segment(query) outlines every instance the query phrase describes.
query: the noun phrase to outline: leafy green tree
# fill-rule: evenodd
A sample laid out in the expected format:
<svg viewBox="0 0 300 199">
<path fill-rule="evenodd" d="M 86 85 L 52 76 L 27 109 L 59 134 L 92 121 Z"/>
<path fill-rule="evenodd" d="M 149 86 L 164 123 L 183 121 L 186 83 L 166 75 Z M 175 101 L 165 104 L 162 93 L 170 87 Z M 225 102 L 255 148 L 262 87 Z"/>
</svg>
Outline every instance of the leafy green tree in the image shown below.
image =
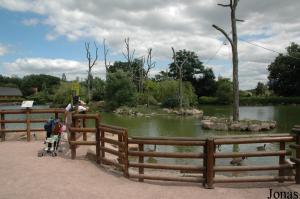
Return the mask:
<svg viewBox="0 0 300 199">
<path fill-rule="evenodd" d="M 218 100 L 218 103 L 223 104 L 231 104 L 233 99 L 233 93 L 232 82 L 227 78 L 219 78 L 217 83 L 217 87 L 216 96 Z"/>
<path fill-rule="evenodd" d="M 258 96 L 263 96 L 267 94 L 268 89 L 266 85 L 261 82 L 258 82 L 256 87 L 255 90 L 255 94 Z"/>
<path fill-rule="evenodd" d="M 212 69 L 210 68 L 205 68 L 203 64 L 195 53 L 196 52 L 188 51 L 184 49 L 177 52 L 176 53 L 176 59 L 179 65 L 184 61 L 186 57 L 188 57 L 187 61 L 183 64 L 182 73 L 183 73 L 182 77 L 183 81 L 186 81 L 191 82 L 195 89 L 195 91 L 198 97 L 203 96 L 211 96 L 215 95 L 216 87 L 215 76 Z M 171 63 L 169 68 L 170 68 L 169 76 L 175 78 L 173 79 L 177 79 L 179 78 L 179 74 L 177 70 L 176 66 L 173 61 L 173 63 Z"/>
<path fill-rule="evenodd" d="M 215 79 L 215 76 L 212 69 L 210 68 L 205 68 L 201 76 L 193 81 L 193 85 L 194 85 L 197 96 L 215 96 L 216 92 L 217 86 Z"/>
<path fill-rule="evenodd" d="M 134 59 L 133 62 L 131 62 L 129 66 L 127 62 L 123 62 L 119 61 L 115 62 L 114 63 L 113 65 L 109 67 L 108 72 L 111 73 L 118 72 L 116 71 L 121 70 L 129 74 L 129 75 L 134 83 L 134 84 L 138 89 L 140 78 L 140 73 L 142 69 L 142 73 L 145 74 L 146 72 L 143 67 L 143 63 L 141 59 Z"/>
<path fill-rule="evenodd" d="M 33 94 L 33 88 L 38 88 L 38 91 L 43 91 L 43 88 L 47 88 L 50 95 L 54 93 L 54 88 L 60 84 L 60 78 L 48 75 L 42 74 L 37 75 L 33 74 L 32 75 L 24 76 L 21 85 L 21 90 L 24 96 L 28 96 Z"/>
<path fill-rule="evenodd" d="M 97 77 L 93 79 L 92 84 L 93 85 L 92 92 L 92 100 L 97 101 L 103 100 L 104 99 L 105 91 L 105 82 L 101 79 Z"/>
<path fill-rule="evenodd" d="M 53 103 L 57 105 L 62 105 L 60 106 L 64 107 L 71 102 L 72 98 L 72 83 L 68 83 L 66 82 L 64 83 L 63 83 L 57 88 L 53 98 Z"/>
<path fill-rule="evenodd" d="M 270 89 L 274 91 L 275 94 L 282 96 L 300 96 L 300 46 L 295 43 L 291 43 L 291 45 L 286 48 L 287 52 L 287 55 L 279 54 L 275 59 L 268 67 L 269 74 L 268 78 L 269 80 L 268 84 Z"/>
<path fill-rule="evenodd" d="M 134 85 L 129 77 L 129 74 L 121 70 L 117 70 L 117 71 L 113 73 L 109 73 L 107 79 L 105 90 L 105 100 L 107 104 L 109 109 L 114 109 L 120 106 L 124 105 L 128 106 L 132 106 L 136 105 L 136 90 Z"/>
</svg>

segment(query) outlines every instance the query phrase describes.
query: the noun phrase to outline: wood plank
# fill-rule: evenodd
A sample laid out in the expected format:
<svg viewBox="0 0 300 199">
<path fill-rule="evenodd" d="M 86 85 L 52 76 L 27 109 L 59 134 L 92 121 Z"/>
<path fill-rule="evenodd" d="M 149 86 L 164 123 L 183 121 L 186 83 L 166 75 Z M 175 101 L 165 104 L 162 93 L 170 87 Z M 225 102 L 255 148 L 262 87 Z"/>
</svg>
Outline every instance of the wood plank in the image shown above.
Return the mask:
<svg viewBox="0 0 300 199">
<path fill-rule="evenodd" d="M 215 153 L 214 156 L 216 158 L 226 158 L 243 157 L 259 157 L 272 156 L 276 156 L 291 155 L 291 152 L 284 150 L 281 150 L 277 151 L 266 151 L 248 152 L 238 152 L 220 153 Z"/>
<path fill-rule="evenodd" d="M 259 171 L 272 170 L 289 169 L 293 169 L 293 166 L 289 164 L 281 164 L 283 165 L 279 165 L 261 166 L 216 166 L 214 167 L 214 171 L 219 172 L 229 172 L 250 171 Z"/>
<path fill-rule="evenodd" d="M 145 179 L 152 180 L 169 181 L 187 182 L 201 183 L 205 180 L 201 177 L 180 177 L 162 176 L 149 175 L 141 174 L 129 174 L 129 177 L 132 178 Z"/>
<path fill-rule="evenodd" d="M 139 156 L 156 157 L 174 158 L 202 158 L 204 157 L 203 153 L 192 153 L 184 152 L 186 153 L 172 152 L 147 152 L 133 151 L 129 151 L 128 154 L 130 156 Z"/>
<path fill-rule="evenodd" d="M 144 144 L 161 145 L 169 145 L 186 146 L 203 146 L 207 143 L 204 141 L 191 141 L 181 140 L 183 141 L 177 140 L 150 140 L 134 139 L 130 139 L 129 138 L 128 143 L 133 144 Z"/>
<path fill-rule="evenodd" d="M 124 152 L 120 152 L 109 148 L 103 147 L 101 145 L 100 150 L 101 150 L 108 153 L 118 156 L 121 156 L 123 159 L 125 156 Z"/>
<path fill-rule="evenodd" d="M 285 181 L 293 181 L 295 180 L 294 176 L 280 176 L 282 177 L 274 176 L 263 177 L 259 176 L 254 176 L 250 177 L 240 177 L 222 178 L 216 178 L 214 179 L 214 183 L 233 183 L 250 182 L 265 182 L 280 181 L 284 180 Z"/>
<path fill-rule="evenodd" d="M 96 145 L 96 141 L 70 141 L 70 143 L 69 141 L 70 145 Z"/>
<path fill-rule="evenodd" d="M 96 133 L 97 131 L 97 129 L 95 128 L 84 128 L 74 127 L 70 127 L 69 130 L 71 132 L 81 132 Z"/>
<path fill-rule="evenodd" d="M 166 164 L 162 164 L 144 163 L 129 163 L 129 167 L 140 167 L 144 168 L 159 169 L 175 170 L 179 170 L 196 171 L 203 171 L 204 169 L 204 168 L 200 166 L 188 165 L 184 165 Z"/>
<path fill-rule="evenodd" d="M 215 139 L 215 143 L 216 145 L 229 144 L 242 144 L 259 143 L 264 143 L 281 142 L 290 142 L 295 141 L 295 137 L 293 136 L 285 136 L 283 137 L 263 137 L 245 138 L 229 138 L 219 139 Z"/>
</svg>

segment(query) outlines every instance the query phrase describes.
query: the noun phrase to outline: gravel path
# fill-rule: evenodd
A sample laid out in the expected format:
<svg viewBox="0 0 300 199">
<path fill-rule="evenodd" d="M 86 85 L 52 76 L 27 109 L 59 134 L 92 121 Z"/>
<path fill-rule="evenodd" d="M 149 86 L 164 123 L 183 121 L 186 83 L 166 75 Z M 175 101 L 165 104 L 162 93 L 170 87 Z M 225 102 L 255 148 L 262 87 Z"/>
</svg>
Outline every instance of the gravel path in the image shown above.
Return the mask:
<svg viewBox="0 0 300 199">
<path fill-rule="evenodd" d="M 81 147 L 78 153 L 79 157 L 75 160 L 71 160 L 68 154 L 63 156 L 55 157 L 49 156 L 38 158 L 37 153 L 43 146 L 42 141 L 33 141 L 28 143 L 23 141 L 7 141 L 5 142 L 0 142 L 0 199 L 51 199 L 87 199 L 91 198 L 95 199 L 100 198 L 118 199 L 137 198 L 141 199 L 172 198 L 188 199 L 195 198 L 211 198 L 234 199 L 252 199 L 267 198 L 269 194 L 269 187 L 278 191 L 296 191 L 300 194 L 300 186 L 292 184 L 279 185 L 278 183 L 274 184 L 253 184 L 255 183 L 240 185 L 236 184 L 226 185 L 217 185 L 215 189 L 204 189 L 201 184 L 191 184 L 160 182 L 150 182 L 140 183 L 112 173 L 86 159 L 84 155 L 87 148 Z"/>
</svg>

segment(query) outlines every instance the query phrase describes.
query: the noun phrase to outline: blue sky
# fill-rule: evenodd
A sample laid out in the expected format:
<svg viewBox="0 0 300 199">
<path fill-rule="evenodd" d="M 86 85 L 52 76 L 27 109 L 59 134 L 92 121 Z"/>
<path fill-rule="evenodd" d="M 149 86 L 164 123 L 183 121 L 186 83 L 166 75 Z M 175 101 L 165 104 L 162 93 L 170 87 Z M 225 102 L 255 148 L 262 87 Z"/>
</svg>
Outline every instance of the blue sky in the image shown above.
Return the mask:
<svg viewBox="0 0 300 199">
<path fill-rule="evenodd" d="M 151 76 L 167 68 L 171 60 L 172 52 L 170 47 L 174 46 L 175 50 L 186 49 L 194 51 L 205 66 L 213 68 L 216 76 L 231 77 L 231 51 L 228 44 L 223 46 L 224 37 L 211 27 L 212 23 L 218 25 L 226 30 L 230 29 L 229 11 L 216 5 L 216 0 L 191 0 L 187 1 L 159 0 L 148 1 L 144 0 L 132 0 L 124 1 L 112 0 L 84 1 L 76 0 L 62 1 L 54 0 L 50 1 L 28 0 L 0 0 L 0 21 L 1 25 L 0 38 L 0 73 L 9 76 L 13 75 L 22 76 L 33 73 L 44 73 L 60 77 L 62 73 L 66 73 L 68 79 L 85 78 L 87 72 L 84 44 L 87 40 L 92 43 L 96 41 L 99 48 L 99 60 L 94 69 L 94 75 L 105 78 L 105 70 L 103 65 L 102 42 L 105 37 L 109 47 L 109 61 L 124 60 L 122 53 L 124 49 L 124 38 L 130 37 L 131 48 L 136 50 L 136 57 L 145 56 L 148 48 L 153 48 L 153 59 L 157 64 L 156 68 L 151 71 Z M 297 13 L 300 8 L 300 2 L 296 0 L 281 1 L 277 0 L 251 1 L 241 0 L 237 12 L 238 17 L 246 21 L 238 24 L 239 37 L 243 40 L 249 41 L 280 52 L 284 52 L 286 47 L 292 42 L 300 43 L 300 24 Z M 239 40 L 239 66 L 240 88 L 249 89 L 255 87 L 258 81 L 267 82 L 267 66 L 273 61 L 277 54 L 248 44 Z"/>
</svg>

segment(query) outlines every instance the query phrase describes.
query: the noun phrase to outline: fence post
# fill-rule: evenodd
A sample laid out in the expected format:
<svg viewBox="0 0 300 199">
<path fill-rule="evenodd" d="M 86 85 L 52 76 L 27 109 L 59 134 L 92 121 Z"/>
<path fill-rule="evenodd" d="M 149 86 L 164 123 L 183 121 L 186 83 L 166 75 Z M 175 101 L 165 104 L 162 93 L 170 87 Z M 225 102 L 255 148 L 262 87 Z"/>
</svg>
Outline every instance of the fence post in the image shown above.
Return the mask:
<svg viewBox="0 0 300 199">
<path fill-rule="evenodd" d="M 207 149 L 206 160 L 206 188 L 211 189 L 213 189 L 214 173 L 214 139 L 212 138 L 208 138 L 206 142 Z"/>
<path fill-rule="evenodd" d="M 206 168 L 207 170 L 207 144 L 208 146 L 207 142 L 208 143 L 206 139 L 205 145 L 203 147 L 203 155 L 204 153 L 203 158 L 203 184 L 202 182 L 203 187 L 205 187 L 207 180 L 207 175 L 206 177 L 207 172 Z"/>
<path fill-rule="evenodd" d="M 27 139 L 28 143 L 31 139 L 30 126 L 30 109 L 28 108 L 26 108 L 26 125 Z"/>
<path fill-rule="evenodd" d="M 125 154 L 124 163 L 124 177 L 128 178 L 129 177 L 129 173 L 128 169 L 129 165 L 128 152 L 128 133 L 126 128 L 124 136 L 124 150 Z"/>
<path fill-rule="evenodd" d="M 5 117 L 4 113 L 1 113 L 1 119 L 2 121 L 1 126 L 1 130 L 6 130 L 5 129 L 5 122 L 4 124 Z M 1 133 L 1 141 L 5 141 L 5 137 L 6 133 L 3 131 Z"/>
<path fill-rule="evenodd" d="M 102 130 L 100 130 L 100 142 L 101 140 L 100 145 L 101 148 L 105 147 L 105 143 L 104 140 L 105 136 L 105 132 Z M 105 158 L 105 151 L 101 149 L 101 151 L 100 155 L 101 153 L 100 158 L 100 165 L 102 163 L 102 159 Z"/>
<path fill-rule="evenodd" d="M 296 174 L 295 178 L 296 184 L 300 184 L 300 165 L 299 161 L 296 161 L 300 159 L 300 148 L 299 150 L 300 142 L 300 128 L 297 126 L 296 125 L 293 129 L 293 131 L 296 135 L 296 145 L 295 149 L 296 153 L 296 157 L 295 166 Z"/>
<path fill-rule="evenodd" d="M 71 146 L 71 159 L 75 159 L 76 157 L 76 146 L 77 145 L 73 144 Z M 72 141 L 76 141 L 76 132 L 70 131 L 70 140 Z M 76 120 L 73 116 L 73 112 L 72 115 L 72 125 L 70 126 L 75 127 L 77 126 Z"/>
<path fill-rule="evenodd" d="M 58 112 L 55 112 L 55 119 L 58 119 Z"/>
<path fill-rule="evenodd" d="M 139 144 L 139 151 L 142 152 L 144 151 L 144 144 Z M 144 168 L 143 167 L 139 167 L 139 175 L 144 174 Z M 140 155 L 142 156 L 139 156 L 139 163 L 144 163 L 144 156 Z M 144 179 L 143 178 L 139 178 L 139 182 L 144 182 Z"/>
<path fill-rule="evenodd" d="M 96 160 L 97 164 L 100 164 L 100 130 L 99 126 L 100 120 L 99 122 L 99 117 L 98 115 L 95 121 L 96 125 L 95 123 L 96 127 L 96 135 L 95 137 L 96 141 Z"/>
<path fill-rule="evenodd" d="M 285 155 L 280 155 L 279 158 L 279 165 L 284 165 L 285 163 Z M 286 170 L 282 169 L 279 169 L 279 177 L 281 177 L 285 175 L 284 172 Z M 280 142 L 280 150 L 285 150 L 285 142 L 281 141 L 283 142 Z M 281 179 L 280 178 L 279 183 L 283 183 L 284 181 L 285 180 Z"/>
<path fill-rule="evenodd" d="M 86 120 L 84 117 L 82 120 L 82 127 L 85 128 L 86 126 Z M 83 141 L 87 141 L 87 133 L 85 132 L 83 132 Z M 97 127 L 97 124 L 96 125 Z"/>
</svg>

